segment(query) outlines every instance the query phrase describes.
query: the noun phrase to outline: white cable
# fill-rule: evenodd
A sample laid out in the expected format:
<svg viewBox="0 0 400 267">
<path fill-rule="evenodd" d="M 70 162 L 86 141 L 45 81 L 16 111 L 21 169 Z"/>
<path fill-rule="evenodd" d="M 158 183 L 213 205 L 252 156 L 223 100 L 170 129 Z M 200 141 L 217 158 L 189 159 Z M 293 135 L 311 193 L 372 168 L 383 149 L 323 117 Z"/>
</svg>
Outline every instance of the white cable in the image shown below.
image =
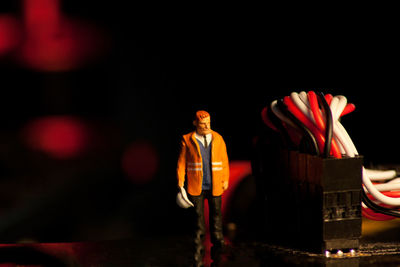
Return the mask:
<svg viewBox="0 0 400 267">
<path fill-rule="evenodd" d="M 292 92 L 290 96 L 290 97 L 298 108 L 302 111 L 302 113 L 308 117 L 313 123 L 315 126 L 316 124 L 313 114 L 312 116 L 312 111 L 307 106 L 299 96 L 299 94 L 295 92 Z M 309 101 L 305 102 L 308 103 L 308 102 Z"/>
<path fill-rule="evenodd" d="M 355 154 L 358 154 L 353 143 L 342 125 L 338 121 L 347 101 L 345 97 L 339 96 L 335 96 L 332 100 L 330 105 L 332 113 L 334 117 L 334 131 L 336 136 L 338 137 L 342 134 L 345 134 L 347 140 L 342 140 L 344 148 L 349 153 L 345 153 L 350 157 L 354 157 Z M 372 183 L 368 173 L 362 165 L 362 180 L 364 185 L 370 194 L 377 200 L 385 204 L 393 206 L 400 206 L 400 198 L 394 198 L 383 195 Z"/>
<path fill-rule="evenodd" d="M 335 114 L 333 119 L 333 123 L 334 135 L 340 139 L 341 144 L 345 147 L 346 153 L 346 155 L 350 157 L 355 157 L 353 156 L 358 155 L 358 152 L 355 146 L 347 132 L 339 120 L 340 116 L 347 104 L 347 98 L 343 96 L 340 95 L 338 96 L 333 97 L 331 104 L 332 113 Z"/>
<path fill-rule="evenodd" d="M 290 126 L 296 129 L 298 129 L 298 128 L 293 122 L 280 112 L 279 108 L 277 106 L 277 100 L 274 100 L 271 104 L 271 109 L 274 114 L 281 120 Z"/>
<path fill-rule="evenodd" d="M 347 99 L 343 96 L 339 95 L 340 96 L 334 96 L 331 103 L 331 107 L 332 117 L 333 121 L 338 121 L 340 117 L 340 116 L 344 109 L 347 103 Z"/>
<path fill-rule="evenodd" d="M 314 116 L 311 110 L 306 92 L 303 91 L 299 93 L 292 92 L 290 96 L 295 104 L 302 112 L 305 115 L 313 122 L 315 126 L 317 126 L 315 120 Z M 348 149 L 351 145 L 346 137 L 347 136 L 338 130 L 341 128 L 335 127 L 335 121 L 333 116 L 333 129 L 334 137 L 338 144 L 341 153 L 349 156 L 353 156 L 355 155 L 352 150 Z M 339 114 L 339 117 L 345 107 L 347 103 L 347 99 L 343 96 L 336 96 L 336 102 L 333 107 L 333 112 L 331 109 L 331 113 Z M 322 116 L 323 120 L 326 116 Z"/>
<path fill-rule="evenodd" d="M 398 178 L 395 178 L 387 182 L 388 183 L 400 183 L 400 177 L 396 177 Z"/>
<path fill-rule="evenodd" d="M 313 113 L 312 113 L 306 92 L 303 91 L 299 93 L 292 92 L 290 96 L 295 104 L 302 112 L 305 115 L 313 122 L 316 127 L 317 125 Z M 345 135 L 340 132 L 334 125 L 336 123 L 333 123 L 333 127 L 334 137 L 338 144 L 341 153 L 346 154 L 350 156 L 354 156 L 354 154 L 351 150 L 347 149 L 350 145 L 347 140 Z M 333 109 L 334 107 L 334 113 L 340 115 L 347 103 L 347 99 L 343 96 L 336 96 L 336 100 L 337 104 L 334 104 Z M 322 116 L 323 120 L 326 116 Z M 332 114 L 332 109 L 331 112 Z"/>
<path fill-rule="evenodd" d="M 375 184 L 374 187 L 379 191 L 385 191 L 400 190 L 400 183 L 398 182 L 396 183 L 391 183 Z"/>
<path fill-rule="evenodd" d="M 332 118 L 332 125 L 333 137 L 338 145 L 340 150 L 341 154 L 350 155 L 351 155 L 351 151 L 348 151 L 347 148 L 349 146 L 346 146 L 345 141 L 342 134 L 338 131 L 337 127 L 335 127 L 336 119 L 335 115 L 337 111 L 338 105 L 335 103 L 339 101 L 336 99 L 334 103 L 330 106 L 330 110 Z"/>
<path fill-rule="evenodd" d="M 303 114 L 307 116 L 313 123 L 318 129 L 318 127 L 314 115 L 310 107 L 308 97 L 306 92 L 303 91 L 299 93 L 299 94 L 295 92 L 292 92 L 290 96 L 295 105 L 301 110 Z M 344 147 L 340 144 L 342 143 L 338 143 L 339 148 L 342 154 L 346 153 L 345 152 Z M 324 114 L 322 114 L 321 109 L 317 111 L 321 113 L 321 116 L 323 119 L 326 124 L 326 122 Z"/>
<path fill-rule="evenodd" d="M 337 120 L 339 119 L 341 114 L 347 103 L 347 99 L 343 96 L 335 96 L 332 100 L 330 107 L 331 107 L 332 119 L 333 134 L 335 139 L 337 142 L 341 150 L 341 153 L 346 155 L 350 157 L 354 157 L 356 155 L 350 141 L 349 140 L 346 135 L 342 130 L 343 127 L 339 127 L 340 122 Z"/>
<path fill-rule="evenodd" d="M 341 95 L 339 95 L 334 97 L 337 97 L 339 100 L 339 102 L 336 108 L 336 111 L 334 115 L 333 113 L 334 120 L 337 121 L 339 120 L 340 116 L 347 104 L 347 98 Z"/>
<path fill-rule="evenodd" d="M 341 153 L 350 157 L 354 157 L 355 155 L 352 149 L 349 149 L 349 145 L 347 140 L 343 134 L 340 130 L 336 125 L 336 123 L 333 123 L 333 131 L 334 137 L 341 150 Z"/>
<path fill-rule="evenodd" d="M 397 174 L 398 173 L 394 170 L 381 170 L 367 169 L 366 167 L 366 171 L 371 180 L 376 181 L 386 180 L 395 178 Z"/>
<path fill-rule="evenodd" d="M 299 96 L 300 98 L 307 107 L 308 108 L 310 109 L 310 106 L 308 100 L 308 96 L 306 92 L 305 91 L 301 91 L 299 94 Z"/>
<path fill-rule="evenodd" d="M 339 130 L 346 140 L 346 142 L 350 147 L 350 148 L 356 156 L 357 155 L 359 154 L 353 142 L 347 132 L 343 126 L 340 122 L 341 121 L 336 121 L 335 124 L 335 128 Z"/>
<path fill-rule="evenodd" d="M 336 121 L 334 117 L 334 113 L 335 114 L 333 111 L 337 112 L 336 111 L 337 107 L 339 103 L 339 98 L 337 97 L 333 97 L 330 104 L 330 108 L 332 113 L 332 117 L 333 121 Z"/>
<path fill-rule="evenodd" d="M 339 95 L 332 98 L 330 106 L 333 122 L 333 128 L 334 138 L 340 143 L 341 151 L 350 157 L 355 157 L 358 153 L 355 146 L 347 132 L 343 126 L 339 121 L 340 116 L 347 104 L 347 98 Z M 390 185 L 382 184 L 377 188 L 372 184 L 371 179 L 375 180 L 380 179 L 389 179 L 394 178 L 396 173 L 395 171 L 379 172 L 367 170 L 362 165 L 362 180 L 366 189 L 376 200 L 388 205 L 395 206 L 400 206 L 400 198 L 389 197 L 382 194 L 378 189 L 384 188 L 395 188 L 400 187 L 400 183 L 394 183 Z M 291 98 L 298 108 L 315 123 L 315 121 L 309 106 L 308 99 L 305 92 L 300 92 L 300 94 L 293 92 L 291 94 Z M 294 125 L 291 120 L 282 114 L 277 107 L 277 99 L 271 103 L 271 109 L 276 116 L 289 125 L 297 129 L 297 126 Z M 377 178 L 380 177 L 389 177 L 389 173 L 391 178 Z"/>
<path fill-rule="evenodd" d="M 338 137 L 334 135 L 333 138 L 336 142 L 342 155 L 345 155 L 349 153 L 347 152 L 346 151 L 346 150 L 344 146 L 343 146 L 341 141 L 337 138 Z"/>
<path fill-rule="evenodd" d="M 400 198 L 394 198 L 386 196 L 383 194 L 377 189 L 375 187 L 372 183 L 367 174 L 364 167 L 362 167 L 362 180 L 364 185 L 367 189 L 370 194 L 377 200 L 385 204 L 392 206 L 399 206 L 400 204 Z"/>
</svg>

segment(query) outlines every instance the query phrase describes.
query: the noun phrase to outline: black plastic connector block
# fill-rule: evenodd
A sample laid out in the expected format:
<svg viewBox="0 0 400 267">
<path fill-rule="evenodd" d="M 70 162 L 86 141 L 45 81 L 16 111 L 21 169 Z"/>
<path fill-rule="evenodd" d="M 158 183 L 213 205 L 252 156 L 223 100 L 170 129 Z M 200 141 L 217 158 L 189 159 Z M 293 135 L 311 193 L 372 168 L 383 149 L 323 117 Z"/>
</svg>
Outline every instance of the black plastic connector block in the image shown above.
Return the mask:
<svg viewBox="0 0 400 267">
<path fill-rule="evenodd" d="M 319 253 L 328 250 L 358 249 L 361 235 L 361 200 L 362 170 L 363 158 L 361 157 L 339 159 L 335 158 L 324 158 L 294 151 L 279 149 L 274 155 L 261 158 L 257 165 L 256 175 L 260 185 L 264 187 L 257 191 L 264 194 L 265 203 L 265 219 L 267 238 L 277 243 Z"/>
</svg>

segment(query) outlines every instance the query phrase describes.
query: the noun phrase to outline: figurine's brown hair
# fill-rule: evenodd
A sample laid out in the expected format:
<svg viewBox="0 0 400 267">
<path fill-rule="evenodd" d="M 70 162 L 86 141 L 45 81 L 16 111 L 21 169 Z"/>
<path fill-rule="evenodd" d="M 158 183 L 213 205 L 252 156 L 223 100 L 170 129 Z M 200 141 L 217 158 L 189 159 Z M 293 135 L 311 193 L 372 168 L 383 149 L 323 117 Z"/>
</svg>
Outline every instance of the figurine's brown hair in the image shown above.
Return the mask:
<svg viewBox="0 0 400 267">
<path fill-rule="evenodd" d="M 210 116 L 210 115 L 207 111 L 201 110 L 200 110 L 196 112 L 196 121 L 199 121 L 205 118 Z"/>
</svg>

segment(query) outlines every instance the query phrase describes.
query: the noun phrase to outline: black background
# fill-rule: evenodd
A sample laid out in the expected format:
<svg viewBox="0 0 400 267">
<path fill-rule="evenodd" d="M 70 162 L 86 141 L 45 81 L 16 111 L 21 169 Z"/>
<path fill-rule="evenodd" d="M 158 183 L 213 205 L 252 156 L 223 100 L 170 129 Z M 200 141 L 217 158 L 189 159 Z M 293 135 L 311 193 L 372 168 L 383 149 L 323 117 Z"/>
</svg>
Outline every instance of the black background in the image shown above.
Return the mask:
<svg viewBox="0 0 400 267">
<path fill-rule="evenodd" d="M 199 109 L 209 110 L 212 117 L 212 128 L 222 134 L 228 146 L 230 160 L 250 160 L 252 140 L 264 126 L 260 120 L 261 109 L 275 99 L 288 95 L 293 91 L 321 90 L 326 93 L 345 95 L 357 107 L 355 112 L 343 118 L 343 123 L 367 163 L 397 163 L 397 139 L 398 89 L 397 58 L 390 17 L 377 21 L 370 17 L 354 17 L 355 11 L 331 10 L 321 9 L 318 14 L 301 12 L 294 5 L 286 8 L 247 6 L 133 6 L 127 1 L 112 2 L 92 1 L 62 1 L 63 15 L 89 21 L 104 31 L 109 48 L 94 63 L 66 72 L 44 72 L 21 66 L 8 57 L 0 58 L 1 179 L 3 186 L 0 237 L 7 242 L 28 238 L 41 241 L 49 241 L 126 238 L 141 236 L 181 233 L 186 228 L 180 223 L 189 216 L 175 206 L 175 169 L 180 136 L 193 130 L 192 123 L 194 112 Z M 72 115 L 83 119 L 97 132 L 99 141 L 92 151 L 75 159 L 57 160 L 25 147 L 20 136 L 21 129 L 32 119 L 49 115 Z M 154 145 L 159 157 L 158 172 L 149 184 L 139 185 L 127 180 L 120 167 L 121 155 L 128 144 L 136 140 L 144 140 Z M 21 17 L 21 7 L 18 1 L 2 1 L 0 11 Z"/>
</svg>

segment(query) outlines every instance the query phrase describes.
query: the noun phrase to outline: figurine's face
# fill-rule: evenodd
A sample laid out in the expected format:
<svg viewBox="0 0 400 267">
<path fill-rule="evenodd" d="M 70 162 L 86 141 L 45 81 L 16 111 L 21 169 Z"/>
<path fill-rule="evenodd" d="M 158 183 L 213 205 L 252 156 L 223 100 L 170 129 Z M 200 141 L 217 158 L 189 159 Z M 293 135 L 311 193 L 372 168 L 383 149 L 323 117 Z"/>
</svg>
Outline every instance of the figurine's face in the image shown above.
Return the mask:
<svg viewBox="0 0 400 267">
<path fill-rule="evenodd" d="M 195 127 L 196 125 L 196 132 L 201 135 L 205 135 L 211 133 L 210 122 L 210 118 L 209 116 L 202 119 L 197 121 L 196 119 L 194 122 Z"/>
</svg>

